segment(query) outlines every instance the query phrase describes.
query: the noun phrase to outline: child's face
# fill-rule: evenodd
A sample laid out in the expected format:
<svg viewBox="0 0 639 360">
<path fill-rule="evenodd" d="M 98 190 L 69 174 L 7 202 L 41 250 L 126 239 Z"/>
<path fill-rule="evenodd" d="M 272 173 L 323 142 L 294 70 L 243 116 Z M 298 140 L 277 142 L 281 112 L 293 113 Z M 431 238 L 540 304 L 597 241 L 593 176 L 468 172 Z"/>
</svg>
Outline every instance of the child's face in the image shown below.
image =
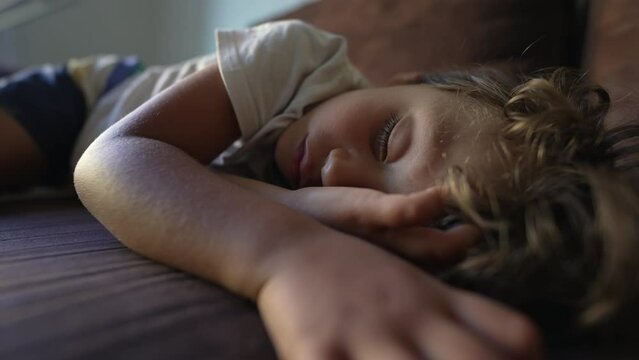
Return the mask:
<svg viewBox="0 0 639 360">
<path fill-rule="evenodd" d="M 309 186 L 341 186 L 364 187 L 391 193 L 406 193 L 421 190 L 433 185 L 451 166 L 458 165 L 482 166 L 485 171 L 498 171 L 494 166 L 490 166 L 489 153 L 498 128 L 504 122 L 496 109 L 490 108 L 466 97 L 424 85 L 405 85 L 401 86 L 366 89 L 348 92 L 321 103 L 287 128 L 280 137 L 276 145 L 275 158 L 280 171 L 294 188 Z"/>
</svg>

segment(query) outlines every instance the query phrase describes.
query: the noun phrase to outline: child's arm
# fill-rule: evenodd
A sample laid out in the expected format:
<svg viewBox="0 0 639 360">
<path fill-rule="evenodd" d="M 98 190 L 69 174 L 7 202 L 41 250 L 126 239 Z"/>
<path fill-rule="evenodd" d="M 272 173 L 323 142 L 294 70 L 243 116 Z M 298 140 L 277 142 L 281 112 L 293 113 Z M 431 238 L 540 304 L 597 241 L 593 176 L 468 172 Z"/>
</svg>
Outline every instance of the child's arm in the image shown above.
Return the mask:
<svg viewBox="0 0 639 360">
<path fill-rule="evenodd" d="M 471 245 L 481 239 L 481 231 L 472 225 L 458 225 L 446 230 L 438 229 L 432 226 L 446 215 L 445 192 L 441 187 L 433 187 L 419 192 L 408 194 L 388 194 L 370 189 L 346 187 L 312 187 L 290 190 L 251 179 L 225 174 L 221 175 L 237 184 L 262 196 L 310 216 L 324 224 L 341 231 L 369 241 L 415 261 L 428 265 L 443 265 L 452 263 L 462 258 Z"/>
<path fill-rule="evenodd" d="M 220 284 L 257 302 L 280 356 L 288 359 L 337 358 L 340 353 L 354 359 L 393 358 L 413 359 L 422 357 L 462 359 L 534 357 L 538 350 L 534 328 L 520 316 L 490 301 L 449 288 L 397 258 L 351 236 L 331 229 L 289 208 L 254 194 L 212 172 L 205 166 L 239 135 L 232 108 L 216 65 L 192 76 L 148 102 L 102 135 L 89 147 L 78 163 L 75 173 L 76 188 L 83 203 L 118 238 L 128 246 L 145 255 Z"/>
</svg>

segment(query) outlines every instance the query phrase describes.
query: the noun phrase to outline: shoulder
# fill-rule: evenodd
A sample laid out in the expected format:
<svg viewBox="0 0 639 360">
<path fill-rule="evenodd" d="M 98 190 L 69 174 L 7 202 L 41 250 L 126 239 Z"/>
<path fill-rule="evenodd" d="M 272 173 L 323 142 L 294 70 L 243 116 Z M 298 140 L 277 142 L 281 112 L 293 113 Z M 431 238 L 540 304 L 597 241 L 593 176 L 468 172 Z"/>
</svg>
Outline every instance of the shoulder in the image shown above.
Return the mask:
<svg viewBox="0 0 639 360">
<path fill-rule="evenodd" d="M 235 43 L 250 44 L 263 44 L 268 43 L 270 47 L 274 45 L 291 48 L 303 46 L 308 47 L 336 48 L 345 47 L 346 39 L 340 35 L 329 32 L 318 28 L 301 20 L 283 20 L 264 23 L 256 26 L 243 29 L 233 30 L 221 29 L 217 31 L 217 40 L 222 42 L 231 41 Z"/>
</svg>

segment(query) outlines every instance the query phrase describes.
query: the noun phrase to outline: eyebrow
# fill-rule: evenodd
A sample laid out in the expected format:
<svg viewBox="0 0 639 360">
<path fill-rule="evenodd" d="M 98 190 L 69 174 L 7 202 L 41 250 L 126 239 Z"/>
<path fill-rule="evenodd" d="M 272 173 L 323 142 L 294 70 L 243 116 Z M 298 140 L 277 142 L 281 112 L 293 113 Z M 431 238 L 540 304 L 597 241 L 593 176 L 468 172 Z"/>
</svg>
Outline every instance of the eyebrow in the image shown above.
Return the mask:
<svg viewBox="0 0 639 360">
<path fill-rule="evenodd" d="M 447 153 L 451 146 L 455 141 L 454 137 L 458 132 L 458 123 L 446 119 L 441 112 L 433 111 L 438 114 L 436 119 L 428 119 L 426 118 L 416 119 L 424 124 L 424 131 L 413 131 L 413 138 L 418 137 L 420 138 L 412 140 L 419 144 L 419 152 L 424 155 L 426 161 L 421 166 L 428 168 L 431 173 L 436 173 L 442 165 L 442 164 L 449 156 Z"/>
</svg>

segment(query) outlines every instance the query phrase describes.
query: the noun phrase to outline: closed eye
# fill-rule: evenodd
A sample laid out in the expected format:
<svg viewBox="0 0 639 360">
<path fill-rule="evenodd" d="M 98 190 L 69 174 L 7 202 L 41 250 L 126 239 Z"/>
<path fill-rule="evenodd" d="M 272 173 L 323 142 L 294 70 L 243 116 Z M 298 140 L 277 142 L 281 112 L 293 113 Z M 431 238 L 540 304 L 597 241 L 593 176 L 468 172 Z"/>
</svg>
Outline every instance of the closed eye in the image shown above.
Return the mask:
<svg viewBox="0 0 639 360">
<path fill-rule="evenodd" d="M 383 127 L 378 133 L 376 137 L 375 146 L 375 153 L 377 157 L 380 162 L 384 162 L 386 160 L 388 153 L 388 143 L 393 130 L 401 118 L 397 113 L 393 113 L 386 122 Z"/>
</svg>

